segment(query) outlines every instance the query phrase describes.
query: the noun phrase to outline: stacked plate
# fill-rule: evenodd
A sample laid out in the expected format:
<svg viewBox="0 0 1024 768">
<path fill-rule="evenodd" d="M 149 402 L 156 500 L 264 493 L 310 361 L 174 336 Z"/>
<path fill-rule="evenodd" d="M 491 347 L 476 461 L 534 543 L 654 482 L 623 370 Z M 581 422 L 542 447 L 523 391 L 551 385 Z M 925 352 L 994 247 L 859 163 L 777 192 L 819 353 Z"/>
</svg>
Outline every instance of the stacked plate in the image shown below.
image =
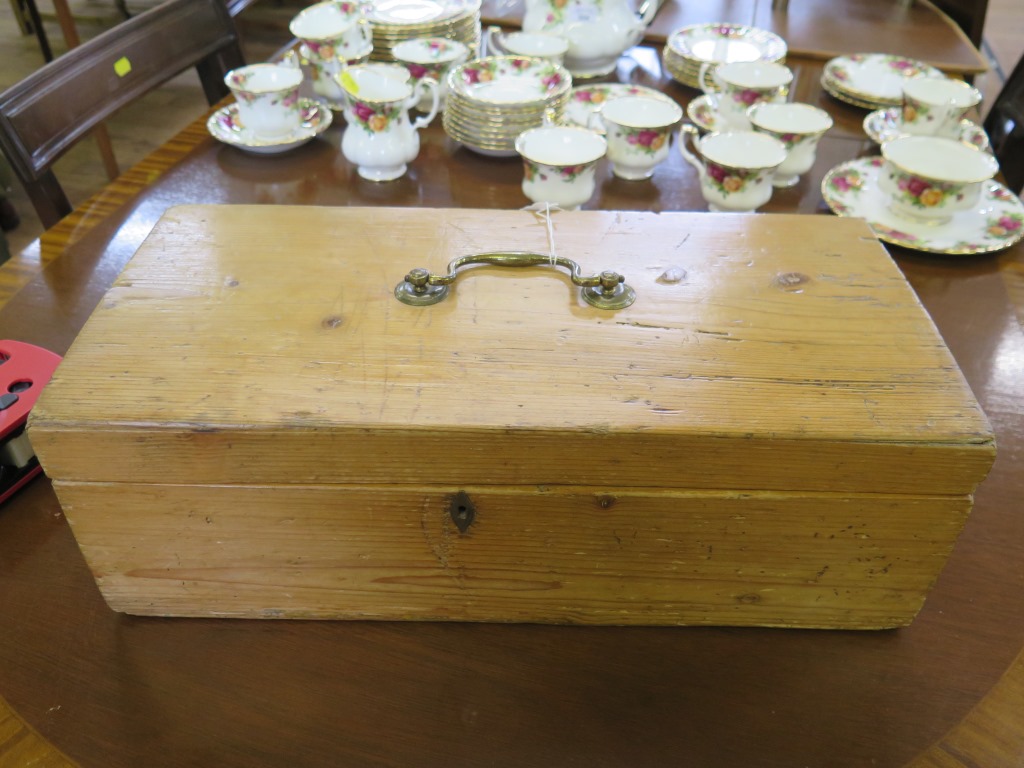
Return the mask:
<svg viewBox="0 0 1024 768">
<path fill-rule="evenodd" d="M 474 151 L 491 156 L 516 156 L 514 143 L 520 133 L 543 123 L 546 115 L 552 120 L 561 122 L 573 83 L 570 74 L 563 66 L 544 59 L 510 56 L 494 56 L 467 62 L 450 70 L 447 80 L 448 91 L 443 118 L 443 126 L 448 135 Z"/>
<path fill-rule="evenodd" d="M 902 105 L 902 85 L 912 77 L 945 77 L 941 71 L 923 62 L 899 56 L 873 53 L 859 53 L 837 57 L 827 62 L 822 73 L 821 83 L 824 90 L 837 99 L 856 106 L 873 110 Z"/>
<path fill-rule="evenodd" d="M 767 30 L 741 25 L 722 22 L 691 25 L 675 31 L 669 37 L 663 52 L 663 61 L 666 69 L 675 80 L 690 87 L 701 89 L 698 81 L 701 68 L 704 64 L 715 64 L 744 61 L 767 61 L 784 63 L 787 52 L 787 45 L 781 37 Z"/>
<path fill-rule="evenodd" d="M 478 49 L 481 33 L 480 12 L 481 0 L 371 0 L 364 5 L 364 14 L 371 24 L 373 49 L 371 60 L 391 62 L 395 60 L 392 51 L 393 46 L 407 39 L 438 37 L 454 40 L 466 44 L 474 52 Z"/>
</svg>

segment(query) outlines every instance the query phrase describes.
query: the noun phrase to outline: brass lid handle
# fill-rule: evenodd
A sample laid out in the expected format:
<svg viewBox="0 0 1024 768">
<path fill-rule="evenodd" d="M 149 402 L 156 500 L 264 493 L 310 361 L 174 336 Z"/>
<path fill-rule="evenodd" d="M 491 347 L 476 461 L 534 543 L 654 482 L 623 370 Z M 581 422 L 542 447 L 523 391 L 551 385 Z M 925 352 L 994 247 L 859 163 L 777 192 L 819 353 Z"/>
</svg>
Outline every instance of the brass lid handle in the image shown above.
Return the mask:
<svg viewBox="0 0 1024 768">
<path fill-rule="evenodd" d="M 589 304 L 600 309 L 615 310 L 630 306 L 636 299 L 635 291 L 625 283 L 625 276 L 613 271 L 604 271 L 597 275 L 583 277 L 578 263 L 565 257 L 528 252 L 491 252 L 459 257 L 449 262 L 447 274 L 434 274 L 423 268 L 413 268 L 396 287 L 394 293 L 399 301 L 414 306 L 424 306 L 438 303 L 448 295 L 449 287 L 455 282 L 458 270 L 464 266 L 478 264 L 507 267 L 560 266 L 569 270 L 573 284 L 580 287 L 583 299 Z"/>
</svg>

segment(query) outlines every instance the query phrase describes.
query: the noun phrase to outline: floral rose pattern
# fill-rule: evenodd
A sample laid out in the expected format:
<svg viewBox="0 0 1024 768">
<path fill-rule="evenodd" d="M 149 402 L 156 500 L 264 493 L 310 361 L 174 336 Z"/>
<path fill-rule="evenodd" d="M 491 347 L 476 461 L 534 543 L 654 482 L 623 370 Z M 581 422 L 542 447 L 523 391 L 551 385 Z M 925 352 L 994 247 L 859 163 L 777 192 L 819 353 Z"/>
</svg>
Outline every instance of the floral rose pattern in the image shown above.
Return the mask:
<svg viewBox="0 0 1024 768">
<path fill-rule="evenodd" d="M 614 132 L 616 136 L 625 138 L 626 142 L 634 149 L 646 155 L 654 155 L 665 146 L 668 139 L 668 130 L 620 128 Z"/>
<path fill-rule="evenodd" d="M 586 170 L 594 163 L 565 166 L 552 166 L 536 163 L 523 157 L 525 181 L 532 182 L 539 178 L 542 181 L 547 181 L 552 174 L 565 183 L 572 183 Z"/>
<path fill-rule="evenodd" d="M 536 77 L 540 83 L 538 97 L 544 97 L 564 82 L 558 67 L 549 63 L 538 65 L 536 60 L 525 58 L 512 58 L 510 59 L 480 60 L 475 62 L 470 66 L 464 66 L 460 71 L 464 83 L 469 86 L 501 80 L 507 77 Z"/>
<path fill-rule="evenodd" d="M 749 183 L 758 184 L 764 180 L 760 171 L 731 169 L 711 162 L 706 163 L 706 172 L 708 181 L 723 197 L 727 197 L 731 194 L 743 191 Z"/>
<path fill-rule="evenodd" d="M 602 5 L 602 0 L 547 0 L 549 8 L 542 27 L 542 31 L 549 31 L 561 25 L 566 21 L 573 21 L 580 17 L 587 18 L 601 15 Z"/>
<path fill-rule="evenodd" d="M 833 174 L 829 179 L 829 188 L 841 194 L 854 193 L 859 193 L 863 186 L 863 179 L 860 172 L 855 169 L 850 169 L 842 173 Z"/>
<path fill-rule="evenodd" d="M 986 232 L 987 236 L 1002 239 L 1016 237 L 1024 224 L 1024 217 L 1020 214 L 1009 213 L 989 220 Z"/>
<path fill-rule="evenodd" d="M 907 203 L 916 208 L 926 209 L 942 207 L 951 201 L 958 201 L 963 199 L 963 191 L 964 185 L 959 183 L 933 182 L 908 174 L 890 171 L 889 178 L 900 193 L 899 198 L 900 202 Z"/>
<path fill-rule="evenodd" d="M 401 114 L 401 108 L 396 106 L 383 106 L 378 108 L 367 103 L 353 100 L 352 105 L 352 113 L 357 124 L 371 134 L 384 132 Z"/>
</svg>

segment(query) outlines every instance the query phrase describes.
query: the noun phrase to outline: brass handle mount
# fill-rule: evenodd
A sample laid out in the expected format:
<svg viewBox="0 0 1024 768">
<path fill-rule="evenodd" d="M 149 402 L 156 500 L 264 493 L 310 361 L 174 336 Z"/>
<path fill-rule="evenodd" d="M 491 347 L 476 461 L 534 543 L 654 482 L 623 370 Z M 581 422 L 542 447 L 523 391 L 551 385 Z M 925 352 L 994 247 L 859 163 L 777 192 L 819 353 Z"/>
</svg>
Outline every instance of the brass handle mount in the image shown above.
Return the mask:
<svg viewBox="0 0 1024 768">
<path fill-rule="evenodd" d="M 616 310 L 630 306 L 636 299 L 635 291 L 625 283 L 625 276 L 613 271 L 604 271 L 594 276 L 582 276 L 579 264 L 566 257 L 546 255 L 532 252 L 513 252 L 482 253 L 460 257 L 449 262 L 447 274 L 434 274 L 423 268 L 413 268 L 396 287 L 394 293 L 399 301 L 414 306 L 425 306 L 438 303 L 446 297 L 461 267 L 479 264 L 507 267 L 560 266 L 568 269 L 573 284 L 580 287 L 582 298 L 589 304 L 599 309 Z"/>
</svg>

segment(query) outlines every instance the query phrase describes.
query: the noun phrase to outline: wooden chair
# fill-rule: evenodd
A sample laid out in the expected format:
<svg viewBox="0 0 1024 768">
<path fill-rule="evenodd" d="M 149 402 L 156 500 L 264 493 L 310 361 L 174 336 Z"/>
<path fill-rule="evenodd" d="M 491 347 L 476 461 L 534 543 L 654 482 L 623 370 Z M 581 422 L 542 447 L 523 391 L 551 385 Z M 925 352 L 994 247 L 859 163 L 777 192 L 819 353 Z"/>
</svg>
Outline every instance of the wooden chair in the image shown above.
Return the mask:
<svg viewBox="0 0 1024 768">
<path fill-rule="evenodd" d="M 227 71 L 244 63 L 237 32 L 224 0 L 170 0 L 137 15 L 54 60 L 0 95 L 0 147 L 26 190 L 45 227 L 50 228 L 73 209 L 51 169 L 54 162 L 75 143 L 111 114 L 192 66 L 197 68 L 207 100 L 212 104 L 229 93 L 222 80 Z"/>
<path fill-rule="evenodd" d="M 966 34 L 976 48 L 981 49 L 985 22 L 989 0 L 931 0 L 932 4 L 949 16 Z"/>
<path fill-rule="evenodd" d="M 1010 189 L 1019 194 L 1024 188 L 1024 56 L 1022 56 L 997 96 L 984 122 L 984 127 L 989 136 L 994 153 L 1000 164 L 1001 171 Z"/>
</svg>

